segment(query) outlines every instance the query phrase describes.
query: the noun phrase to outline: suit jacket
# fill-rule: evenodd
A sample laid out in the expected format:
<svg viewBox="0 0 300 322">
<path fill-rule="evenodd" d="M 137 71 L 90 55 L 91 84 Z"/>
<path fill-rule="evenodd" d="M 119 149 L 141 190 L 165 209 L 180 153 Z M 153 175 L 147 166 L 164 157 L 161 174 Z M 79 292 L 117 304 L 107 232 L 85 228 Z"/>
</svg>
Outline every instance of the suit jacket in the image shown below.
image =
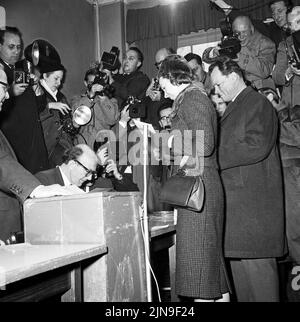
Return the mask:
<svg viewBox="0 0 300 322">
<path fill-rule="evenodd" d="M 43 171 L 41 171 L 35 174 L 35 175 L 42 184 L 48 186 L 46 185 L 59 184 L 63 186 L 64 186 L 64 182 L 60 171 L 58 167 L 55 167 L 55 168 Z"/>
<path fill-rule="evenodd" d="M 16 157 L 10 145 L 1 130 L 0 133 L 0 239 L 5 240 L 9 237 L 10 233 L 21 229 L 21 210 L 20 203 L 23 203 L 30 194 L 40 183 L 37 179 L 26 170 L 17 162 Z"/>
<path fill-rule="evenodd" d="M 248 87 L 241 92 L 233 102 L 229 104 L 221 120 L 220 129 L 219 162 L 225 194 L 226 208 L 225 219 L 225 256 L 239 258 L 256 258 L 279 257 L 284 254 L 285 239 L 284 228 L 284 215 L 282 177 L 280 161 L 276 142 L 277 138 L 278 123 L 276 111 L 265 97 Z"/>
</svg>

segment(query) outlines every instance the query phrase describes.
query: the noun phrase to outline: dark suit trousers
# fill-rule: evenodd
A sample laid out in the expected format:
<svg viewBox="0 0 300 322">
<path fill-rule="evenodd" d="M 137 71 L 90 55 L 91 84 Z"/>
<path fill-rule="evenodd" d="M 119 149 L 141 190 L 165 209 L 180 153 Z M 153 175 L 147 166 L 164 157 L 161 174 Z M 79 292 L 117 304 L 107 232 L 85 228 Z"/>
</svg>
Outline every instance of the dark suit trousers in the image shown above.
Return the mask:
<svg viewBox="0 0 300 322">
<path fill-rule="evenodd" d="M 263 258 L 261 259 L 244 259 L 240 260 L 230 259 L 230 264 L 233 278 L 234 286 L 238 302 L 279 302 L 279 281 L 276 258 Z"/>
</svg>

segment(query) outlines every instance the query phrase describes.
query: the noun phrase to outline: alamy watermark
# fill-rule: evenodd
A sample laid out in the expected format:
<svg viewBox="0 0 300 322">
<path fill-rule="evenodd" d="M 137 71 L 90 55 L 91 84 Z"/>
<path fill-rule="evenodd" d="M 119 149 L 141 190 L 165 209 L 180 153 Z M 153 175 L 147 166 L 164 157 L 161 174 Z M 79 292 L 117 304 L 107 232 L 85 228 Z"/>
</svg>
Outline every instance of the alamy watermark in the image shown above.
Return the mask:
<svg viewBox="0 0 300 322">
<path fill-rule="evenodd" d="M 169 132 L 165 131 L 158 131 L 152 132 L 144 139 L 143 131 L 139 129 L 135 129 L 129 132 L 120 126 L 119 125 L 118 137 L 113 131 L 109 130 L 99 131 L 95 140 L 104 144 L 108 147 L 109 153 L 109 157 L 115 161 L 118 161 L 118 165 L 145 165 L 157 165 L 160 163 L 164 165 L 180 165 L 184 156 L 203 158 L 204 156 L 204 130 L 187 130 L 183 131 L 175 130 Z M 145 142 L 147 146 L 145 151 Z"/>
<path fill-rule="evenodd" d="M 0 291 L 2 291 L 6 290 L 6 275 L 5 270 L 1 265 L 0 268 Z"/>
<path fill-rule="evenodd" d="M 294 276 L 291 282 L 291 286 L 294 291 L 299 291 L 300 289 L 300 266 L 294 266 L 291 273 Z"/>
</svg>

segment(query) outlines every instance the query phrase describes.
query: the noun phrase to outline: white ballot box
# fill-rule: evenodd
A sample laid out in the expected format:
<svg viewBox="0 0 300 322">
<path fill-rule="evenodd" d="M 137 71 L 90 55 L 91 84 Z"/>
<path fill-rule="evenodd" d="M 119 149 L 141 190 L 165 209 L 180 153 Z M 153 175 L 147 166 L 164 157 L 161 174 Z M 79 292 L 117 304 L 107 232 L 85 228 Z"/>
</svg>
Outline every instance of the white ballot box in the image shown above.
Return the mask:
<svg viewBox="0 0 300 322">
<path fill-rule="evenodd" d="M 24 222 L 25 242 L 33 244 L 82 244 L 86 243 L 105 244 L 109 252 L 105 255 L 107 287 L 105 291 L 107 301 L 147 301 L 144 248 L 139 211 L 141 200 L 140 192 L 92 192 L 87 194 L 27 200 L 24 205 Z"/>
</svg>

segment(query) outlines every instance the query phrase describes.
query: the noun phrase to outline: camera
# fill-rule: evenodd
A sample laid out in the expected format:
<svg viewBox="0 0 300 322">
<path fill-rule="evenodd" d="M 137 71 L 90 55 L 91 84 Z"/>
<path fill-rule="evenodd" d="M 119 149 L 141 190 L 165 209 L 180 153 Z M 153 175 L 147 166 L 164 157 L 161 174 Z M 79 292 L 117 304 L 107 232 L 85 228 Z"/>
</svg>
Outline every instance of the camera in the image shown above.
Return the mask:
<svg viewBox="0 0 300 322">
<path fill-rule="evenodd" d="M 232 59 L 236 59 L 237 58 L 237 54 L 239 53 L 241 49 L 241 45 L 240 41 L 237 36 L 233 35 L 232 27 L 229 21 L 225 20 L 220 22 L 220 27 L 222 35 L 221 44 L 220 42 L 219 47 L 222 49 L 219 49 L 219 54 L 225 56 L 226 56 Z"/>
<path fill-rule="evenodd" d="M 19 70 L 15 70 L 14 73 L 14 80 L 15 84 L 19 84 L 23 83 L 30 84 L 31 82 L 30 74 L 27 74 L 26 72 Z"/>
<path fill-rule="evenodd" d="M 84 105 L 80 105 L 82 106 L 77 107 L 73 114 L 69 113 L 65 115 L 60 114 L 60 118 L 61 126 L 62 130 L 68 134 L 72 137 L 76 136 L 79 132 L 79 127 L 85 125 L 90 122 L 90 121 L 92 117 L 92 112 L 90 108 Z"/>
<path fill-rule="evenodd" d="M 144 103 L 140 100 L 133 96 L 129 96 L 126 101 L 125 104 L 125 106 L 129 105 L 129 114 L 130 118 L 145 118 L 146 116 L 146 107 Z"/>
<path fill-rule="evenodd" d="M 14 72 L 14 82 L 17 84 L 25 83 L 31 85 L 33 85 L 33 80 L 30 75 L 32 72 L 33 74 L 33 68 L 32 63 L 25 59 L 16 64 L 16 69 Z"/>
<path fill-rule="evenodd" d="M 152 90 L 157 91 L 161 90 L 160 89 L 160 87 L 159 80 L 156 78 L 154 78 L 154 84 L 153 82 Z"/>
<path fill-rule="evenodd" d="M 60 127 L 64 132 L 68 134 L 72 137 L 76 136 L 79 132 L 79 126 L 77 127 L 74 126 L 73 121 L 71 114 L 72 113 L 69 113 L 65 115 L 62 115 L 60 112 L 60 119 L 61 127 Z"/>
<path fill-rule="evenodd" d="M 103 52 L 101 59 L 102 67 L 103 69 L 107 69 L 108 70 L 113 71 L 119 68 L 120 67 L 120 63 L 118 58 L 119 56 L 120 51 L 119 51 L 118 47 L 113 46 L 110 52 Z"/>
<path fill-rule="evenodd" d="M 103 72 L 100 70 L 98 70 L 97 74 L 94 79 L 93 83 L 88 85 L 88 90 L 90 91 L 93 85 L 98 84 L 102 86 L 103 86 L 103 90 L 95 93 L 97 95 L 103 96 L 104 95 L 108 97 L 108 98 L 112 98 L 114 94 L 115 88 L 108 83 L 108 79 L 107 74 Z"/>
</svg>

